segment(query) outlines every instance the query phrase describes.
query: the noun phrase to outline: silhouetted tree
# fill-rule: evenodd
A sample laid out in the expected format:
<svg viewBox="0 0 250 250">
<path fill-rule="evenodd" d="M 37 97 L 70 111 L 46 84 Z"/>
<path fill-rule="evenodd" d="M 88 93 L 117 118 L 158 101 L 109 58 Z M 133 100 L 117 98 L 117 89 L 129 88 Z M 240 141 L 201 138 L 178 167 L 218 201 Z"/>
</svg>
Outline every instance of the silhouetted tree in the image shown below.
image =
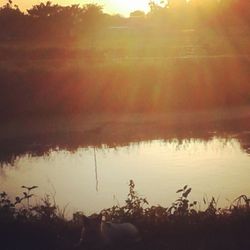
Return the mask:
<svg viewBox="0 0 250 250">
<path fill-rule="evenodd" d="M 44 4 L 45 3 L 40 3 L 39 5 L 35 5 L 30 9 L 27 10 L 27 11 L 31 17 L 41 18 L 50 17 L 57 15 L 58 13 L 62 11 L 62 7 L 56 4 L 52 4 L 52 2 L 48 1 Z"/>
<path fill-rule="evenodd" d="M 93 38 L 96 33 L 108 26 L 116 26 L 132 24 L 136 24 L 152 26 L 162 32 L 163 30 L 190 27 L 205 27 L 211 25 L 214 27 L 247 27 L 250 21 L 250 0 L 190 0 L 162 0 L 160 3 L 153 0 L 149 2 L 150 11 L 147 15 L 142 11 L 137 10 L 130 14 L 130 20 L 118 15 L 113 16 L 103 13 L 102 6 L 95 4 L 60 6 L 49 1 L 35 5 L 28 9 L 26 14 L 21 11 L 17 5 L 13 4 L 12 0 L 7 0 L 9 1 L 0 8 L 0 27 L 1 31 L 0 38 L 13 38 L 42 39 L 51 40 L 64 38 L 64 42 L 68 39 L 89 35 Z"/>
<path fill-rule="evenodd" d="M 166 24 L 164 21 L 165 20 L 168 18 L 169 8 L 168 10 L 169 4 L 168 6 L 168 1 L 163 1 L 159 4 L 153 1 L 150 1 L 149 3 L 150 11 L 147 16 L 152 20 L 155 24 L 160 25 L 162 26 L 163 22 Z"/>
<path fill-rule="evenodd" d="M 103 7 L 99 5 L 95 4 L 87 4 L 83 6 L 83 20 L 84 30 L 92 33 L 97 31 L 102 27 L 105 15 L 104 15 L 103 11 Z"/>
<path fill-rule="evenodd" d="M 10 38 L 19 37 L 21 33 L 22 35 L 24 17 L 25 17 L 23 12 L 21 12 L 18 6 L 14 4 L 11 0 L 9 0 L 7 3 L 0 8 L 0 23 L 1 37 L 4 38 Z"/>
</svg>

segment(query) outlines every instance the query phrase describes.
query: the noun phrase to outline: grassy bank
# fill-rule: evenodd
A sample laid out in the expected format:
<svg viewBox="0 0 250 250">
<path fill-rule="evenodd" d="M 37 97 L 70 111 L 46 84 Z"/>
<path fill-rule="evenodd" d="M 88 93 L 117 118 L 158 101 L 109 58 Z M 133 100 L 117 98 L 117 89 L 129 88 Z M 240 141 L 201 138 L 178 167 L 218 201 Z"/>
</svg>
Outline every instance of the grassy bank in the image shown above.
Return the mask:
<svg viewBox="0 0 250 250">
<path fill-rule="evenodd" d="M 229 208 L 218 209 L 216 199 L 202 201 L 206 207 L 203 211 L 199 209 L 201 203 L 189 200 L 189 195 L 192 189 L 186 186 L 177 191 L 179 197 L 170 207 L 166 208 L 159 206 L 150 206 L 145 198 L 140 197 L 135 190 L 134 182 L 130 180 L 128 196 L 123 206 L 114 206 L 101 212 L 109 220 L 122 222 L 123 221 L 134 223 L 139 229 L 142 239 L 140 243 L 129 248 L 123 247 L 122 249 L 201 249 L 230 249 L 234 250 L 239 249 L 249 249 L 250 245 L 249 234 L 250 213 L 249 204 L 249 199 L 243 195 L 234 200 Z M 23 187 L 24 191 L 22 195 L 11 201 L 5 192 L 1 192 L 0 209 L 0 232 L 1 248 L 6 250 L 23 249 L 56 249 L 60 250 L 71 249 L 78 249 L 73 246 L 78 242 L 82 224 L 81 216 L 83 212 L 76 212 L 71 220 L 65 219 L 64 214 L 48 196 L 38 205 L 30 205 L 36 187 Z M 82 245 L 82 249 L 94 249 L 90 246 Z"/>
<path fill-rule="evenodd" d="M 149 113 L 183 110 L 187 111 L 245 105 L 250 103 L 249 66 L 250 62 L 247 57 L 216 57 L 157 58 L 145 59 L 140 58 L 134 59 L 104 59 L 100 61 L 92 60 L 49 60 L 29 61 L 13 62 L 2 64 L 0 68 L 1 89 L 0 96 L 0 113 L 2 118 L 21 117 L 32 115 L 42 116 L 99 113 L 107 112 L 112 113 L 144 112 Z"/>
</svg>

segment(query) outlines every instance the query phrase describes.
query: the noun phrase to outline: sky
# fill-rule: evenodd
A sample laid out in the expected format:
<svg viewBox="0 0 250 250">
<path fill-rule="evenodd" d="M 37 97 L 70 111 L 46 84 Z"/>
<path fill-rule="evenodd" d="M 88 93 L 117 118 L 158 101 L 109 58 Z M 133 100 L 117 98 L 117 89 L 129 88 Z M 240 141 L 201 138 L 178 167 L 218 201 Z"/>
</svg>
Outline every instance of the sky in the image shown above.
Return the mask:
<svg viewBox="0 0 250 250">
<path fill-rule="evenodd" d="M 129 13 L 135 10 L 142 10 L 146 12 L 150 9 L 149 8 L 148 4 L 149 0 L 51 0 L 53 4 L 59 3 L 57 4 L 63 5 L 82 4 L 91 3 L 95 3 L 103 6 L 103 10 L 107 13 L 114 14 L 118 13 L 125 16 L 129 16 Z M 13 0 L 13 3 L 18 5 L 20 9 L 24 11 L 28 8 L 31 8 L 31 6 L 38 4 L 42 2 L 46 2 L 48 0 Z M 7 2 L 7 0 L 0 0 L 0 2 L 1 6 Z"/>
</svg>

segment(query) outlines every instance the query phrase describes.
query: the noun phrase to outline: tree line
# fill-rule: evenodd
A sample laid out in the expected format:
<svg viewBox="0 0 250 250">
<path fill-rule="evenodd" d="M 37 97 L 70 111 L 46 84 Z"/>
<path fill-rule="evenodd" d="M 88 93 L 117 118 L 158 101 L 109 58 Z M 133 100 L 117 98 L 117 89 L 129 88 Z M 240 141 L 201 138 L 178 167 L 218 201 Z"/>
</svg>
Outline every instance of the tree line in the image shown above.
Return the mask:
<svg viewBox="0 0 250 250">
<path fill-rule="evenodd" d="M 82 36 L 92 34 L 112 26 L 123 26 L 150 27 L 157 27 L 161 29 L 192 28 L 212 26 L 221 28 L 236 27 L 246 27 L 250 20 L 250 0 L 244 0 L 173 0 L 163 1 L 159 4 L 153 1 L 149 2 L 150 11 L 147 14 L 139 10 L 134 11 L 126 18 L 119 15 L 111 15 L 103 12 L 102 6 L 95 4 L 86 4 L 82 6 L 76 4 L 69 6 L 62 6 L 49 1 L 35 5 L 23 12 L 12 0 L 7 0 L 9 1 L 0 8 L 0 39 L 18 39 L 23 38 L 56 39 L 72 39 L 80 35 Z"/>
</svg>

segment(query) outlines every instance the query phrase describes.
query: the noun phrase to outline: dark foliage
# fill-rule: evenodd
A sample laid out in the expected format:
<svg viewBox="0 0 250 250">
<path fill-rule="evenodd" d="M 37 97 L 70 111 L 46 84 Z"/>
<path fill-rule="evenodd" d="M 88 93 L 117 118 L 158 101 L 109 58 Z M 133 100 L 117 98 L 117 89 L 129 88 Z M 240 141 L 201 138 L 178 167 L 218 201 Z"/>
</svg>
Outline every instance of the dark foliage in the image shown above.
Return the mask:
<svg viewBox="0 0 250 250">
<path fill-rule="evenodd" d="M 150 12 L 146 15 L 140 11 L 136 11 L 131 13 L 130 19 L 108 15 L 103 13 L 101 6 L 93 4 L 64 6 L 60 6 L 49 1 L 35 5 L 25 13 L 20 10 L 18 6 L 14 4 L 10 1 L 0 8 L 0 26 L 1 30 L 0 39 L 6 39 L 45 40 L 51 40 L 62 41 L 71 40 L 84 34 L 92 34 L 99 31 L 105 27 L 125 25 L 129 24 L 142 26 L 146 25 L 149 29 L 153 24 L 154 28 L 166 29 L 208 27 L 218 28 L 241 27 L 247 26 L 249 22 L 250 10 L 249 0 L 228 0 L 214 1 L 194 0 L 188 1 L 163 1 L 160 5 L 150 0 Z"/>
<path fill-rule="evenodd" d="M 191 202 L 188 197 L 192 189 L 186 185 L 181 189 L 176 192 L 181 195 L 170 207 L 166 208 L 159 206 L 149 206 L 146 199 L 139 196 L 135 190 L 135 183 L 131 180 L 129 184 L 129 194 L 124 206 L 115 206 L 109 209 L 104 209 L 101 213 L 109 220 L 123 222 L 131 222 L 138 227 L 142 238 L 141 242 L 134 246 L 130 246 L 130 249 L 205 249 L 226 250 L 249 249 L 250 245 L 249 234 L 250 213 L 249 206 L 249 198 L 244 195 L 237 198 L 229 208 L 219 209 L 213 197 L 210 201 L 204 201 L 208 208 L 203 211 L 197 210 L 197 202 Z M 82 225 L 82 212 L 75 213 L 72 220 L 66 220 L 59 211 L 56 205 L 51 203 L 49 197 L 45 198 L 40 205 L 30 206 L 29 200 L 33 194 L 31 193 L 37 186 L 28 187 L 22 186 L 25 190 L 22 197 L 17 197 L 12 202 L 4 191 L 0 195 L 0 239 L 2 249 L 10 250 L 19 249 L 56 249 L 60 250 L 67 249 L 77 249 L 76 244 L 78 242 Z M 87 247 L 82 246 L 82 249 L 92 249 L 91 246 Z"/>
</svg>

